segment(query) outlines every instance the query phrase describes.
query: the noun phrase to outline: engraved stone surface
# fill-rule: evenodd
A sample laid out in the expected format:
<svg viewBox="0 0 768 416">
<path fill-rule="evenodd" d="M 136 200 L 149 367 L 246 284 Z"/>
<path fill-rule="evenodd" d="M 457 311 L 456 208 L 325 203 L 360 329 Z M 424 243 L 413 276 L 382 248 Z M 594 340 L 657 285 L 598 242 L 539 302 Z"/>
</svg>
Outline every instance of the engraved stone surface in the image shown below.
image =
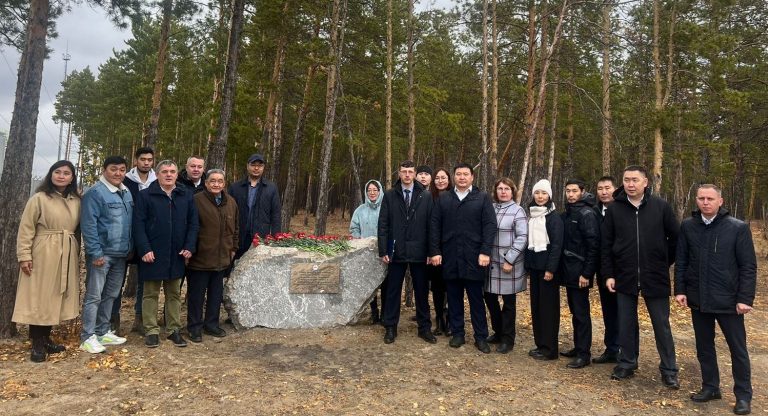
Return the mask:
<svg viewBox="0 0 768 416">
<path fill-rule="evenodd" d="M 237 328 L 267 327 L 272 328 L 311 328 L 330 327 L 354 324 L 367 312 L 372 295 L 385 277 L 386 267 L 378 258 L 376 237 L 350 240 L 351 250 L 332 257 L 293 248 L 271 247 L 263 245 L 251 249 L 238 261 L 226 283 L 224 297 L 229 314 Z M 340 270 L 338 288 L 338 293 L 291 293 L 292 273 L 297 264 L 301 267 L 336 267 Z"/>
<path fill-rule="evenodd" d="M 292 265 L 291 270 L 289 293 L 294 294 L 313 294 L 332 293 L 336 294 L 340 292 L 340 279 L 341 269 L 339 264 L 335 263 L 296 263 Z"/>
</svg>

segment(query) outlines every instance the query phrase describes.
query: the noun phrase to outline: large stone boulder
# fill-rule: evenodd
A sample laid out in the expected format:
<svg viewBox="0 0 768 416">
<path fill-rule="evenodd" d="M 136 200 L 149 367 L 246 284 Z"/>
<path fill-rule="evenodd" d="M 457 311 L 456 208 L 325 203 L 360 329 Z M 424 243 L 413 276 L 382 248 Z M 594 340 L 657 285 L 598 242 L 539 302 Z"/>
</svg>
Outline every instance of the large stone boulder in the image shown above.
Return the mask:
<svg viewBox="0 0 768 416">
<path fill-rule="evenodd" d="M 273 247 L 262 245 L 250 249 L 236 264 L 225 286 L 224 299 L 234 325 L 238 328 L 266 327 L 273 328 L 308 328 L 329 327 L 354 324 L 363 316 L 374 293 L 385 277 L 387 267 L 378 259 L 376 238 L 349 240 L 352 249 L 332 257 L 293 248 Z"/>
</svg>

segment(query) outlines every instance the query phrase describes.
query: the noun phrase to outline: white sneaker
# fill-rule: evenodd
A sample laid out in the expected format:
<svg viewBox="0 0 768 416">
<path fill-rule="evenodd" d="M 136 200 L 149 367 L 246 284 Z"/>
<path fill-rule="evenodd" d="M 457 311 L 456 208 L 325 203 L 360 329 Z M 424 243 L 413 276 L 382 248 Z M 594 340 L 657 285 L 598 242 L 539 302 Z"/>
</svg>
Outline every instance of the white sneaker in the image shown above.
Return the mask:
<svg viewBox="0 0 768 416">
<path fill-rule="evenodd" d="M 99 343 L 104 346 L 119 345 L 124 343 L 128 340 L 126 338 L 118 336 L 111 330 L 103 335 L 98 337 Z"/>
<path fill-rule="evenodd" d="M 94 354 L 104 352 L 105 348 L 99 341 L 95 334 L 90 336 L 87 340 L 82 343 L 79 348 L 83 351 Z"/>
</svg>

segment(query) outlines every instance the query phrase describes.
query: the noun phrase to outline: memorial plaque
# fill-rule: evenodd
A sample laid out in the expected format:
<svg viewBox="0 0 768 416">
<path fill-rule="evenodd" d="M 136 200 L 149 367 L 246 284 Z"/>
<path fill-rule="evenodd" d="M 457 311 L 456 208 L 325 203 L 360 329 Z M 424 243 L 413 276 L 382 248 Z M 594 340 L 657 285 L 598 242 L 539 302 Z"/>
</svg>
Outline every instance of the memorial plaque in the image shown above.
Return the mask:
<svg viewBox="0 0 768 416">
<path fill-rule="evenodd" d="M 289 293 L 294 294 L 335 294 L 340 293 L 340 280 L 341 268 L 339 263 L 296 263 L 291 266 L 291 276 L 290 280 Z"/>
</svg>

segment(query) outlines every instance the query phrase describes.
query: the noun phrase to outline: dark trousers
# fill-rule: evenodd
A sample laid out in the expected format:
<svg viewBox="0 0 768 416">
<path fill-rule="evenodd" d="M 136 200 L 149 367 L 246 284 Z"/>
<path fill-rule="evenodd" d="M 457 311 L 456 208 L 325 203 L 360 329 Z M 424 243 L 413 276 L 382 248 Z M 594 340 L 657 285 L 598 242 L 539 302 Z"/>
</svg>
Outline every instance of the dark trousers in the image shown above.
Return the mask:
<svg viewBox="0 0 768 416">
<path fill-rule="evenodd" d="M 730 351 L 732 366 L 732 373 L 734 381 L 734 394 L 737 400 L 744 400 L 751 401 L 752 397 L 751 374 L 750 364 L 746 341 L 746 334 L 743 315 L 731 314 L 719 314 L 703 313 L 692 309 L 691 311 L 696 343 L 697 357 L 701 367 L 702 379 L 702 390 L 719 390 L 720 386 L 719 371 L 715 346 L 715 321 L 720 326 Z"/>
<path fill-rule="evenodd" d="M 545 271 L 541 270 L 530 270 L 531 290 L 530 296 L 532 321 L 534 340 L 536 347 L 543 355 L 551 358 L 557 357 L 559 352 L 558 344 L 560 313 L 560 285 L 553 280 L 545 282 L 544 277 Z"/>
<path fill-rule="evenodd" d="M 445 279 L 448 304 L 449 327 L 453 336 L 465 337 L 464 318 L 464 293 L 466 293 L 470 308 L 470 316 L 474 334 L 475 341 L 485 340 L 488 336 L 488 330 L 483 293 L 484 282 L 480 281 L 460 279 Z"/>
<path fill-rule="evenodd" d="M 385 309 L 385 301 L 387 290 L 388 284 L 388 280 L 385 276 L 385 278 L 379 287 L 374 291 L 373 298 L 370 303 L 372 313 L 379 317 L 379 307 L 378 296 L 379 290 L 381 293 L 381 314 Z"/>
<path fill-rule="evenodd" d="M 582 288 L 566 287 L 566 292 L 569 309 L 572 316 L 574 347 L 577 353 L 577 357 L 589 360 L 591 357 L 592 333 L 592 325 L 590 313 L 589 288 Z"/>
<path fill-rule="evenodd" d="M 52 326 L 46 325 L 47 326 L 37 325 L 29 325 L 29 335 L 30 339 L 37 339 L 49 337 L 51 332 Z"/>
<path fill-rule="evenodd" d="M 501 295 L 490 293 L 485 293 L 485 302 L 490 316 L 491 326 L 495 334 L 499 336 L 502 343 L 514 345 L 516 334 L 516 294 Z M 501 296 L 503 301 L 503 308 L 499 302 L 499 296 Z"/>
<path fill-rule="evenodd" d="M 617 292 L 617 296 L 619 327 L 619 343 L 620 349 L 618 359 L 618 367 L 635 370 L 638 366 L 639 347 L 638 296 Z M 659 369 L 662 375 L 676 375 L 678 371 L 676 364 L 675 348 L 670 326 L 669 318 L 670 310 L 669 297 L 657 297 L 651 298 L 643 297 L 649 314 L 654 332 L 657 350 L 660 358 Z"/>
<path fill-rule="evenodd" d="M 598 286 L 604 325 L 605 329 L 603 341 L 605 346 L 606 353 L 613 354 L 618 354 L 619 347 L 618 344 L 618 314 L 617 297 L 616 293 L 611 293 L 602 282 Z"/>
<path fill-rule="evenodd" d="M 446 295 L 446 289 L 445 282 L 442 275 L 442 266 L 434 266 L 428 265 L 426 269 L 433 301 L 436 320 L 438 320 L 445 317 Z"/>
<path fill-rule="evenodd" d="M 426 275 L 426 263 L 391 263 L 388 265 L 387 276 L 386 295 L 383 296 L 383 302 L 384 314 L 382 318 L 382 323 L 384 327 L 388 327 L 397 328 L 399 322 L 402 293 L 402 289 L 406 270 L 410 268 L 414 291 L 414 297 L 416 308 L 416 315 L 419 332 L 431 330 L 431 325 L 428 301 L 428 283 Z"/>
<path fill-rule="evenodd" d="M 223 298 L 223 282 L 225 270 L 219 271 L 201 271 L 188 269 L 188 289 L 187 293 L 188 303 L 187 328 L 190 333 L 198 333 L 204 328 L 214 329 L 219 327 L 220 309 Z M 203 306 L 206 310 L 203 319 Z"/>
</svg>

